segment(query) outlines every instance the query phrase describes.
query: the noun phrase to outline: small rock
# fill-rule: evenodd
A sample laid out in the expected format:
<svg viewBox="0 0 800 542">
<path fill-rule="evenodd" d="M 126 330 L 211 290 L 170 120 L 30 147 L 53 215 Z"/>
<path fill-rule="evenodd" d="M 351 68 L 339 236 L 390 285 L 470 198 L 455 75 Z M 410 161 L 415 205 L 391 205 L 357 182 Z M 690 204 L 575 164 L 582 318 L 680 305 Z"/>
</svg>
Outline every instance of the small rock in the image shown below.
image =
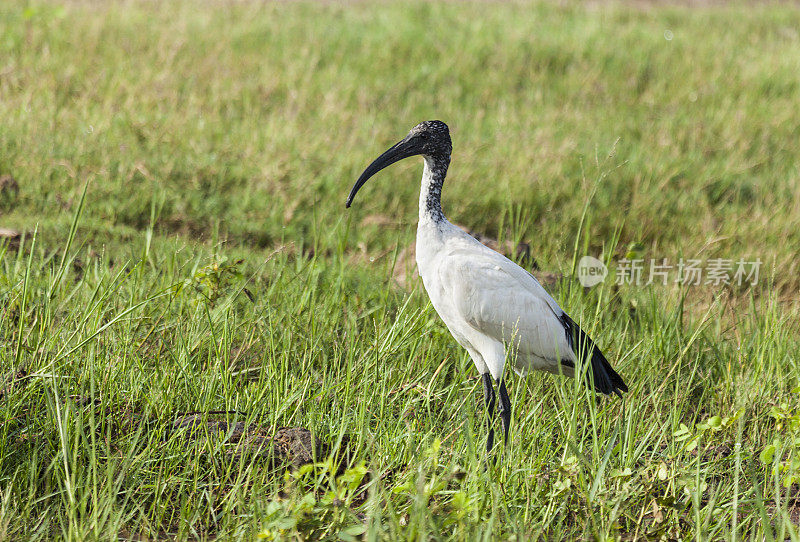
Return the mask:
<svg viewBox="0 0 800 542">
<path fill-rule="evenodd" d="M 281 427 L 271 436 L 263 426 L 241 422 L 230 424 L 226 421 L 209 419 L 203 420 L 204 414 L 197 413 L 182 416 L 173 422 L 173 428 L 187 431 L 187 437 L 192 440 L 197 440 L 206 436 L 219 439 L 226 439 L 223 444 L 230 445 L 230 452 L 236 459 L 253 450 L 259 457 L 270 458 L 277 463 L 289 463 L 296 468 L 312 462 L 317 458 L 324 457 L 325 451 L 319 440 L 306 428 L 298 427 Z"/>
<path fill-rule="evenodd" d="M 8 239 L 12 242 L 16 241 L 18 242 L 21 236 L 20 232 L 16 230 L 5 228 L 0 228 L 0 239 Z"/>
<path fill-rule="evenodd" d="M 324 456 L 321 444 L 312 434 L 309 430 L 301 427 L 285 427 L 279 429 L 272 438 L 276 449 L 282 450 L 284 456 L 290 460 L 296 468 L 305 464 L 312 463 L 316 457 Z"/>
</svg>

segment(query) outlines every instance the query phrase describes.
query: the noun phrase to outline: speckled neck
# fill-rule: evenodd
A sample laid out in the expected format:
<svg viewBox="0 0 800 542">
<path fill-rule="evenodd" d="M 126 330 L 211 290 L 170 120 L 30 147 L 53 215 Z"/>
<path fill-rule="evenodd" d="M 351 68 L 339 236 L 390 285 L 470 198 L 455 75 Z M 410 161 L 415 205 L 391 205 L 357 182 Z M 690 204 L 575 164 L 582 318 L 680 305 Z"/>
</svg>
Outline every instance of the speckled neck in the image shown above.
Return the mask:
<svg viewBox="0 0 800 542">
<path fill-rule="evenodd" d="M 424 156 L 424 167 L 421 185 L 419 208 L 419 216 L 420 222 L 425 221 L 442 222 L 445 218 L 441 208 L 441 193 L 443 184 L 450 162 L 450 154 L 439 156 Z"/>
</svg>

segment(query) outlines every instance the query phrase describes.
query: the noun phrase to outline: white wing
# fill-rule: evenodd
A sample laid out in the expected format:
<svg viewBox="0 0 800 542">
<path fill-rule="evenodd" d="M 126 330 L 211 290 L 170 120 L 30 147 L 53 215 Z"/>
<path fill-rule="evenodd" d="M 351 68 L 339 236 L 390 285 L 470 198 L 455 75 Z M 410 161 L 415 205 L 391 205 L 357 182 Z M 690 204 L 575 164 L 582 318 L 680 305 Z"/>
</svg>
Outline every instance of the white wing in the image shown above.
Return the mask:
<svg viewBox="0 0 800 542">
<path fill-rule="evenodd" d="M 554 361 L 575 359 L 567 339 L 565 325 L 560 319 L 563 311 L 532 275 L 505 257 L 476 242 L 483 250 L 452 250 L 447 253 L 448 265 L 439 267 L 442 283 L 448 285 L 452 292 L 454 304 L 460 315 L 470 326 L 498 341 L 512 345 L 520 353 Z"/>
</svg>

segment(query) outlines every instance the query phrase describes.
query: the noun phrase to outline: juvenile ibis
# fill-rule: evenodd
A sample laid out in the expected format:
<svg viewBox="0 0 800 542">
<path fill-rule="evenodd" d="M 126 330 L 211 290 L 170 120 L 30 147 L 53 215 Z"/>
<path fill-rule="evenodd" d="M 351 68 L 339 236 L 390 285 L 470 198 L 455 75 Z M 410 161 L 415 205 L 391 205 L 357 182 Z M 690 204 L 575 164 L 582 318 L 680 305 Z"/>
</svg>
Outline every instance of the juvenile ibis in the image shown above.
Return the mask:
<svg viewBox="0 0 800 542">
<path fill-rule="evenodd" d="M 621 376 L 613 369 L 600 350 L 579 326 L 561 308 L 532 275 L 509 259 L 485 246 L 446 219 L 441 207 L 441 191 L 451 159 L 452 146 L 448 125 L 435 120 L 419 123 L 403 139 L 383 153 L 366 168 L 354 185 L 346 202 L 348 209 L 359 190 L 367 180 L 386 167 L 402 159 L 418 155 L 425 158 L 419 202 L 419 218 L 416 241 L 416 262 L 425 288 L 435 309 L 457 342 L 466 349 L 481 375 L 489 425 L 486 449 L 491 450 L 494 438 L 491 418 L 496 399 L 493 381 L 498 384 L 499 410 L 505 442 L 508 438 L 511 417 L 511 406 L 503 376 L 508 357 L 518 374 L 526 374 L 533 369 L 571 376 L 583 366 L 579 361 L 587 360 L 591 367 L 584 372 L 596 391 L 606 395 L 629 391 Z"/>
</svg>

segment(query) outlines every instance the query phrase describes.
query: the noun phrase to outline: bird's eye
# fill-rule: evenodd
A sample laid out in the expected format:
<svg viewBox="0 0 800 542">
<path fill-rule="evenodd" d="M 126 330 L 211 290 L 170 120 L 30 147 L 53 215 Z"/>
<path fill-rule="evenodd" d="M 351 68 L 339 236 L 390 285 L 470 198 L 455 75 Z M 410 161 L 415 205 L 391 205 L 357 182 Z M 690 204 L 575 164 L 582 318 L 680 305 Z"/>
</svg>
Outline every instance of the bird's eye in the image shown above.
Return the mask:
<svg viewBox="0 0 800 542">
<path fill-rule="evenodd" d="M 424 140 L 428 140 L 429 139 L 429 135 L 427 132 L 423 132 L 419 134 L 419 137 Z"/>
</svg>

